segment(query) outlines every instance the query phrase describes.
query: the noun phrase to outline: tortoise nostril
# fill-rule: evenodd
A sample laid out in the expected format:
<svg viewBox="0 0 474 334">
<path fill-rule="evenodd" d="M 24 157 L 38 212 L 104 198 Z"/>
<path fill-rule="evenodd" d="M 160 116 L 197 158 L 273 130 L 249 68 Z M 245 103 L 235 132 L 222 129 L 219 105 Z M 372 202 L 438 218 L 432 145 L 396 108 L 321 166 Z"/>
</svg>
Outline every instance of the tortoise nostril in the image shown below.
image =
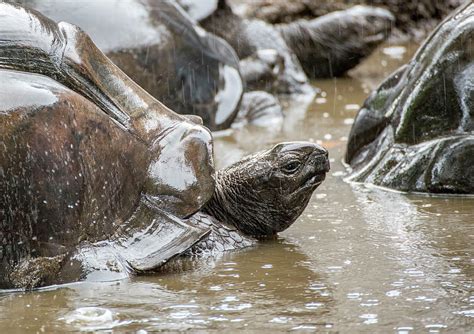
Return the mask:
<svg viewBox="0 0 474 334">
<path fill-rule="evenodd" d="M 328 157 L 328 151 L 323 147 L 315 144 L 314 150 L 314 154 L 317 155 L 321 155 L 327 157 Z"/>
<path fill-rule="evenodd" d="M 317 173 L 326 172 L 328 172 L 330 169 L 330 165 L 327 153 L 323 154 L 319 154 L 315 156 L 314 157 L 312 160 L 312 165 L 315 166 L 316 170 Z"/>
</svg>

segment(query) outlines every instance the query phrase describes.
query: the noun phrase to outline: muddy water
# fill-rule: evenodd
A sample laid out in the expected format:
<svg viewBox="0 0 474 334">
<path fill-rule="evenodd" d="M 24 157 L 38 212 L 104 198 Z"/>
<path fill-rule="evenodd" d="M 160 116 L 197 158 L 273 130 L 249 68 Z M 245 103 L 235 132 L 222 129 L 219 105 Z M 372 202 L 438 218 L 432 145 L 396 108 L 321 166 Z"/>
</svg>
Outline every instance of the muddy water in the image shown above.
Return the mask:
<svg viewBox="0 0 474 334">
<path fill-rule="evenodd" d="M 474 200 L 463 198 L 435 198 L 398 194 L 343 182 L 345 170 L 341 162 L 352 118 L 369 91 L 381 78 L 407 59 L 415 47 L 404 50 L 395 46 L 385 46 L 349 78 L 314 82 L 322 91 L 306 112 L 303 100 L 288 106 L 288 118 L 282 131 L 273 130 L 245 129 L 216 139 L 216 161 L 219 166 L 224 166 L 246 154 L 284 140 L 312 140 L 320 142 L 330 150 L 332 169 L 325 183 L 318 189 L 303 216 L 276 241 L 268 242 L 252 249 L 194 263 L 194 269 L 160 276 L 139 277 L 117 282 L 96 284 L 88 283 L 31 293 L 0 295 L 0 333 L 88 331 L 138 332 L 197 330 L 208 331 L 244 329 L 249 332 L 271 331 L 370 332 L 414 333 L 425 332 L 466 332 L 474 330 Z"/>
</svg>

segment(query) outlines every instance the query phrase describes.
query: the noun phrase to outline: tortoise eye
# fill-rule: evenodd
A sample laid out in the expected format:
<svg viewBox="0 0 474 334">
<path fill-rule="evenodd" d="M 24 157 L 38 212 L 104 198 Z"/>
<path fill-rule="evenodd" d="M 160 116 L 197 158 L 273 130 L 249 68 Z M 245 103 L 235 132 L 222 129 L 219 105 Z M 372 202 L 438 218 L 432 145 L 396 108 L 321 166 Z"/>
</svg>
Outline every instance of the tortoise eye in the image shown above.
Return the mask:
<svg viewBox="0 0 474 334">
<path fill-rule="evenodd" d="M 300 165 L 300 163 L 301 162 L 293 160 L 295 161 L 290 161 L 290 162 L 283 166 L 283 169 L 282 167 L 283 172 L 290 174 L 295 172 L 299 169 Z"/>
</svg>

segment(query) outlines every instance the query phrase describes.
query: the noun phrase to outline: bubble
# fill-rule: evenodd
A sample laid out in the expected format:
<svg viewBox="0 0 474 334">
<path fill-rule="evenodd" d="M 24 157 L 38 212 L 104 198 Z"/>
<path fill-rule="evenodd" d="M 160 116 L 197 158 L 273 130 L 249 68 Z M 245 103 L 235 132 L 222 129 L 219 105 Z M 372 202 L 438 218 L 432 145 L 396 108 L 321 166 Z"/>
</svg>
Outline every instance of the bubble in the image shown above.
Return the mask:
<svg viewBox="0 0 474 334">
<path fill-rule="evenodd" d="M 64 320 L 68 324 L 78 326 L 82 330 L 92 330 L 105 329 L 114 327 L 118 323 L 114 319 L 113 314 L 111 310 L 105 308 L 95 307 L 81 307 L 83 308 L 78 308 L 68 314 L 60 320 Z"/>
</svg>

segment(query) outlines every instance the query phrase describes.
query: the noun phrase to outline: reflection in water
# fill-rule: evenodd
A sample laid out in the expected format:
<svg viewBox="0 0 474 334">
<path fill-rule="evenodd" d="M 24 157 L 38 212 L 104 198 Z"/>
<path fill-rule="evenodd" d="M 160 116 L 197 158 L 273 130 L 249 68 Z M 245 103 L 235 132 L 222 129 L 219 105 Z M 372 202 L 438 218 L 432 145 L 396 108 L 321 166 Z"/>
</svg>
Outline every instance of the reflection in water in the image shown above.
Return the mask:
<svg viewBox="0 0 474 334">
<path fill-rule="evenodd" d="M 183 330 L 191 328 L 218 328 L 228 326 L 229 322 L 236 328 L 255 327 L 254 318 L 258 318 L 260 323 L 256 328 L 279 327 L 283 324 L 294 327 L 300 326 L 323 327 L 333 326 L 320 320 L 324 315 L 329 313 L 333 304 L 331 289 L 323 278 L 308 268 L 310 261 L 297 246 L 281 239 L 243 252 L 226 254 L 218 259 L 202 259 L 198 268 L 190 271 L 138 278 L 133 280 L 104 284 L 78 284 L 56 290 L 25 294 L 15 294 L 4 296 L 1 302 L 2 317 L 14 319 L 11 323 L 2 323 L 2 329 L 9 332 L 19 328 L 37 331 L 44 325 L 47 332 L 57 328 L 92 330 L 119 328 L 129 331 L 143 329 L 166 329 Z M 16 314 L 24 314 L 24 317 L 15 319 Z M 27 309 L 36 311 L 25 315 Z"/>
<path fill-rule="evenodd" d="M 289 107 L 299 116 L 286 123 L 282 131 L 268 131 L 250 127 L 216 138 L 216 162 L 221 167 L 237 160 L 244 155 L 286 140 L 310 140 L 321 143 L 329 149 L 332 167 L 327 179 L 316 192 L 302 217 L 276 241 L 264 243 L 253 249 L 189 263 L 187 270 L 108 283 L 80 284 L 54 290 L 24 294 L 0 295 L 0 333 L 20 333 L 27 331 L 59 332 L 91 328 L 112 328 L 117 332 L 200 329 L 245 329 L 251 331 L 285 330 L 335 332 L 469 332 L 474 321 L 474 199 L 455 197 L 448 198 L 407 195 L 342 182 L 346 171 L 341 163 L 352 118 L 372 87 L 413 53 L 415 47 L 409 46 L 403 50 L 394 45 L 383 48 L 353 73 L 358 79 L 344 78 L 314 82 L 321 92 L 306 112 Z"/>
</svg>

